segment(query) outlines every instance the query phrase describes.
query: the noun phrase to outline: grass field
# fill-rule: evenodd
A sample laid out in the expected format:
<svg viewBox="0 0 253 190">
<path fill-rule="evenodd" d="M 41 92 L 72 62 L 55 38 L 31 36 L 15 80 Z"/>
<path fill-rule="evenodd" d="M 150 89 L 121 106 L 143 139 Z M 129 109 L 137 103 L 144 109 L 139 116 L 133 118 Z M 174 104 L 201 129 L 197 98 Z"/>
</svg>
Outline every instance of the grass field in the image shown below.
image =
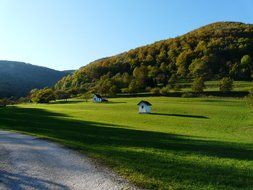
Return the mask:
<svg viewBox="0 0 253 190">
<path fill-rule="evenodd" d="M 249 92 L 253 85 L 253 82 L 251 81 L 234 81 L 233 84 L 233 91 L 245 91 Z M 215 91 L 219 92 L 219 81 L 206 81 L 205 83 L 206 89 L 205 87 L 204 91 Z M 178 84 L 182 86 L 182 88 L 181 90 L 185 92 L 190 92 L 192 91 L 191 87 L 192 83 L 190 83 L 182 82 Z"/>
<path fill-rule="evenodd" d="M 244 99 L 220 98 L 188 98 L 148 97 L 144 98 L 153 104 L 152 114 L 142 115 L 137 113 L 137 103 L 142 98 L 123 98 L 111 99 L 109 103 L 97 104 L 83 102 L 79 100 L 74 100 L 67 102 L 58 102 L 46 105 L 27 104 L 16 106 L 10 106 L 6 108 L 0 108 L 0 129 L 21 131 L 47 138 L 74 148 L 107 165 L 132 182 L 141 187 L 153 189 L 253 189 L 253 109 L 246 106 Z"/>
</svg>

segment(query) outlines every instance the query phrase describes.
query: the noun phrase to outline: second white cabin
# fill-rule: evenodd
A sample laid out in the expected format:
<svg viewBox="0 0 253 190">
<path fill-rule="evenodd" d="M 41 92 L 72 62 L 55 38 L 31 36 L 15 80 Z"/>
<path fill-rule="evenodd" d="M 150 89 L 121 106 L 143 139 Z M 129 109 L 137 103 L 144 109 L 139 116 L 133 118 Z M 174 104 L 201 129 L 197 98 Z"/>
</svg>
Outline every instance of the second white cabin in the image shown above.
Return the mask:
<svg viewBox="0 0 253 190">
<path fill-rule="evenodd" d="M 93 102 L 95 103 L 108 102 L 108 100 L 104 98 L 100 95 L 98 94 L 94 94 L 93 97 Z"/>
<path fill-rule="evenodd" d="M 139 113 L 142 114 L 146 114 L 151 113 L 151 108 L 152 104 L 150 102 L 142 100 L 143 101 L 141 101 L 137 104 L 139 107 Z"/>
<path fill-rule="evenodd" d="M 102 96 L 98 94 L 94 94 L 93 97 L 93 102 L 95 103 L 99 103 L 103 101 L 103 100 Z"/>
</svg>

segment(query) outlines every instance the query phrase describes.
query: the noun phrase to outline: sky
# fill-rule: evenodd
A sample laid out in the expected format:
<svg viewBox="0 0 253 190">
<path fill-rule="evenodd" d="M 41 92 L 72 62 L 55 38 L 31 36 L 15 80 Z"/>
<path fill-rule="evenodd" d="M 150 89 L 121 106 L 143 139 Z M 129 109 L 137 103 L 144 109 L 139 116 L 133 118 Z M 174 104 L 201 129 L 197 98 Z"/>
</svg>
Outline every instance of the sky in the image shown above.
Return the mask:
<svg viewBox="0 0 253 190">
<path fill-rule="evenodd" d="M 47 67 L 59 70 L 68 70 L 77 69 L 97 59 L 114 55 L 134 48 L 161 40 L 178 36 L 204 25 L 219 21 L 237 21 L 247 23 L 253 23 L 253 0 L 0 0 L 0 60 L 5 60 L 20 61 L 28 63 Z"/>
</svg>

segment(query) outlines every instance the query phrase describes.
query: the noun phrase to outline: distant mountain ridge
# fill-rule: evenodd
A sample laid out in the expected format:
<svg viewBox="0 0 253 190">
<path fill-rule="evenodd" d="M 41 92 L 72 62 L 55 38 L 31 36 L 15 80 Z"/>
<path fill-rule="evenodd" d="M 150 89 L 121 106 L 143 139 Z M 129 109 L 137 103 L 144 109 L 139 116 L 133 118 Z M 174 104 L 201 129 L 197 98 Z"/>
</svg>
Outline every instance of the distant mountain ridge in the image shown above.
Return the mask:
<svg viewBox="0 0 253 190">
<path fill-rule="evenodd" d="M 73 72 L 74 71 L 59 71 L 44 67 L 32 65 L 27 63 L 14 61 L 0 60 L 0 98 L 6 97 L 10 97 L 12 96 L 17 97 L 26 96 L 31 89 L 38 88 L 51 87 L 59 80 L 63 77 Z"/>
</svg>

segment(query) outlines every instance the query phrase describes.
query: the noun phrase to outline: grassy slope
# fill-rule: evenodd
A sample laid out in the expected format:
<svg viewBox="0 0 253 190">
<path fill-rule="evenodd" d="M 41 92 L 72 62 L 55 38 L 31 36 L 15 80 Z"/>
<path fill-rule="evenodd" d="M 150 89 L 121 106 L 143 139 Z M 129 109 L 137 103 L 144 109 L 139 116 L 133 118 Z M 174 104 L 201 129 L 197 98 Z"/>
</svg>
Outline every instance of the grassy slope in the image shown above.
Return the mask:
<svg viewBox="0 0 253 190">
<path fill-rule="evenodd" d="M 253 82 L 251 81 L 234 81 L 233 86 L 233 91 L 245 91 L 249 92 L 252 87 Z M 205 87 L 206 85 L 205 91 L 217 91 L 218 93 L 219 89 L 219 81 L 206 81 L 205 83 Z M 180 84 L 184 86 L 184 88 L 182 88 L 182 91 L 191 91 L 191 83 L 182 83 Z"/>
<path fill-rule="evenodd" d="M 46 137 L 80 150 L 109 165 L 126 178 L 140 186 L 152 189 L 253 189 L 253 111 L 245 105 L 244 100 L 227 98 L 226 99 L 204 98 L 189 99 L 177 98 L 151 97 L 153 98 L 145 98 L 153 104 L 153 115 L 137 115 L 137 104 L 140 98 L 114 99 L 109 104 L 97 104 L 74 101 L 66 104 L 61 103 L 48 105 L 36 105 L 30 104 L 0 109 L 0 129 L 11 129 L 30 133 Z"/>
</svg>

